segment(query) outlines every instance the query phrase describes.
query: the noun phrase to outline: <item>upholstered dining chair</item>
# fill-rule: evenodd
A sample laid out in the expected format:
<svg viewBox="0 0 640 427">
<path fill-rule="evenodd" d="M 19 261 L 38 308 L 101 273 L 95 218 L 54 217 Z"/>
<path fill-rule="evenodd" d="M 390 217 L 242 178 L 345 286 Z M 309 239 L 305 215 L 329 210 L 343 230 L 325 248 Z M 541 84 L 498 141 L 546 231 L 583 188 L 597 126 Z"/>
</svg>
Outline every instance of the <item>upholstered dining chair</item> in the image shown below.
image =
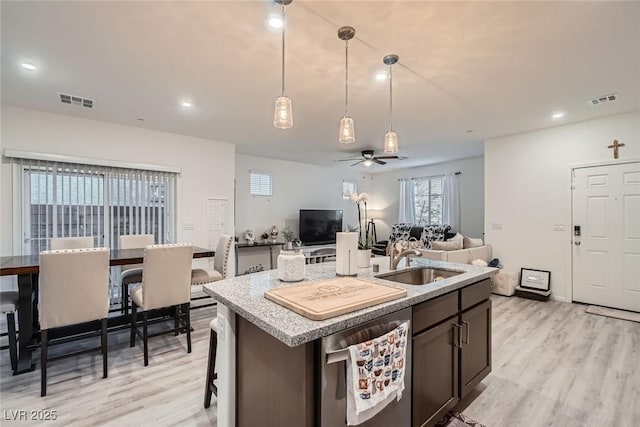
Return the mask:
<svg viewBox="0 0 640 427">
<path fill-rule="evenodd" d="M 41 252 L 39 265 L 40 273 L 40 312 L 41 334 L 41 396 L 45 396 L 47 391 L 47 362 L 98 350 L 102 351 L 103 367 L 103 378 L 107 378 L 107 320 L 109 304 L 109 264 L 110 252 L 109 248 L 87 248 L 79 249 Z M 101 320 L 101 346 L 50 358 L 48 356 L 48 335 L 50 329 L 73 324 L 85 323 L 96 320 Z"/>
<path fill-rule="evenodd" d="M 143 268 L 142 264 L 125 265 L 121 267 L 121 285 L 122 307 L 122 312 L 126 314 L 129 310 L 129 285 L 142 282 L 142 274 Z M 143 248 L 154 244 L 154 236 L 151 234 L 140 234 L 136 235 L 123 235 L 119 236 L 119 249 L 125 249 Z"/>
<path fill-rule="evenodd" d="M 216 281 L 221 280 L 227 277 L 229 270 L 230 257 L 233 240 L 232 236 L 226 235 L 221 235 L 217 243 L 214 258 L 214 270 L 197 268 L 192 270 L 191 279 L 191 285 L 200 285 Z"/>
<path fill-rule="evenodd" d="M 19 295 L 17 291 L 4 291 L 0 293 L 0 313 L 7 315 L 7 325 L 8 345 L 10 356 L 11 370 L 16 372 L 17 366 L 17 344 L 16 333 L 15 312 L 17 311 L 18 301 L 18 297 Z"/>
<path fill-rule="evenodd" d="M 142 286 L 130 289 L 131 305 L 131 324 L 130 347 L 134 347 L 136 334 L 143 340 L 144 366 L 148 366 L 148 337 L 174 332 L 177 336 L 182 329 L 186 330 L 187 340 L 187 352 L 191 354 L 190 305 L 190 284 L 193 249 L 192 244 L 166 244 L 164 245 L 152 245 L 145 248 L 143 267 Z M 174 314 L 175 328 L 151 335 L 148 334 L 148 310 L 170 307 L 174 308 Z M 138 330 L 137 313 L 138 306 L 142 309 L 142 331 Z M 181 320 L 185 321 L 181 326 Z"/>
<path fill-rule="evenodd" d="M 51 250 L 75 249 L 90 248 L 94 248 L 94 237 L 89 236 L 87 237 L 76 237 L 56 238 L 52 238 L 50 242 L 50 246 Z"/>
</svg>

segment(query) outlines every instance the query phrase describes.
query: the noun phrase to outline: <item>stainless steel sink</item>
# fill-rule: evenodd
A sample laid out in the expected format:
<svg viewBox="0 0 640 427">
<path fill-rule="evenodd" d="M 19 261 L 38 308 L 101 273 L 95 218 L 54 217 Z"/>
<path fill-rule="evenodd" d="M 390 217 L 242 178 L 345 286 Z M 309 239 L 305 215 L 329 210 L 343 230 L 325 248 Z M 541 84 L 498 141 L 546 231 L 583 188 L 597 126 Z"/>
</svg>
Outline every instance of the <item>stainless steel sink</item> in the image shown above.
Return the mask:
<svg viewBox="0 0 640 427">
<path fill-rule="evenodd" d="M 437 269 L 426 267 L 416 268 L 399 271 L 394 271 L 376 276 L 375 277 L 386 280 L 412 285 L 422 285 L 447 278 L 464 273 L 461 271 Z"/>
</svg>

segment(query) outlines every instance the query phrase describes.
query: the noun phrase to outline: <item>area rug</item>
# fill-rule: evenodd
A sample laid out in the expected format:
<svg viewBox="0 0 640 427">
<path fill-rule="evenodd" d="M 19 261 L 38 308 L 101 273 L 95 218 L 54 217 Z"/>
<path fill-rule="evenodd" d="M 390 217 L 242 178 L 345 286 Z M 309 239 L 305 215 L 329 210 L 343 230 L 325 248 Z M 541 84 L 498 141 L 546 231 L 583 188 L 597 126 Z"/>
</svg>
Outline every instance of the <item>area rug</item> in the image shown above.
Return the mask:
<svg viewBox="0 0 640 427">
<path fill-rule="evenodd" d="M 440 423 L 436 424 L 436 427 L 486 427 L 486 426 L 468 417 L 461 413 L 452 411 L 452 412 L 447 413 L 445 417 Z"/>
<path fill-rule="evenodd" d="M 614 309 L 591 305 L 589 305 L 586 310 L 587 313 L 620 319 L 625 320 L 636 322 L 640 323 L 640 313 L 633 312 L 629 311 L 621 310 Z"/>
</svg>

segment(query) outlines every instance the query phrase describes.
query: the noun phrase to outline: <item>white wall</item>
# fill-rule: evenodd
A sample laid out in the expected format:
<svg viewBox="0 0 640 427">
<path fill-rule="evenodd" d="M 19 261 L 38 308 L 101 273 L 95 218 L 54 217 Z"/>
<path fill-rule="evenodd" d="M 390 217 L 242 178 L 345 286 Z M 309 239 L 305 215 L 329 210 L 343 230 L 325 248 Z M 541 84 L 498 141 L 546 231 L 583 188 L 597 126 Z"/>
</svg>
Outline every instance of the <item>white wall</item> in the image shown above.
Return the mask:
<svg viewBox="0 0 640 427">
<path fill-rule="evenodd" d="M 606 148 L 615 138 L 627 146 L 620 148 L 620 159 L 640 159 L 640 112 L 629 113 L 517 135 L 485 141 L 485 226 L 487 242 L 493 245 L 493 254 L 501 260 L 506 269 L 518 270 L 525 267 L 551 271 L 551 288 L 554 299 L 570 301 L 571 296 L 571 165 L 576 164 L 613 160 L 612 150 Z M 563 225 L 565 231 L 553 231 L 555 223 Z M 501 230 L 494 229 L 501 226 Z"/>
<path fill-rule="evenodd" d="M 403 178 L 434 176 L 460 171 L 460 196 L 461 226 L 459 231 L 464 235 L 474 237 L 481 237 L 484 230 L 484 162 L 482 157 L 476 157 L 431 165 L 397 170 L 386 173 L 374 175 L 372 181 L 374 189 L 370 192 L 371 200 L 370 206 L 375 209 L 380 209 L 382 218 L 375 220 L 379 240 L 388 239 L 391 225 L 398 222 L 399 198 L 399 184 L 398 179 Z"/>
<path fill-rule="evenodd" d="M 3 105 L 1 123 L 2 148 L 92 158 L 172 166 L 182 168 L 178 181 L 177 241 L 206 246 L 205 221 L 205 201 L 207 197 L 226 198 L 233 207 L 233 189 L 235 148 L 233 144 L 186 136 L 131 127 Z M 14 247 L 12 223 L 13 200 L 11 166 L 4 158 L 1 173 L 0 199 L 2 207 L 2 222 L 1 249 L 3 255 L 19 253 L 20 247 Z M 183 224 L 193 224 L 193 230 L 183 230 Z M 233 224 L 228 231 L 233 232 Z"/>
<path fill-rule="evenodd" d="M 298 218 L 300 209 L 343 209 L 343 225 L 357 225 L 357 210 L 354 202 L 342 199 L 342 180 L 350 180 L 358 182 L 358 192 L 368 191 L 371 181 L 371 176 L 340 167 L 325 167 L 303 163 L 246 155 L 236 154 L 236 177 L 236 234 L 241 240 L 245 230 L 252 229 L 258 237 L 263 232 L 275 225 L 282 231 L 287 225 L 298 235 Z M 251 196 L 249 189 L 249 170 L 270 171 L 273 175 L 273 197 Z M 247 267 L 261 263 L 268 269 L 268 250 L 261 250 L 257 248 L 251 248 L 242 252 L 239 258 L 239 272 L 244 271 Z M 276 255 L 280 250 L 273 250 Z"/>
</svg>

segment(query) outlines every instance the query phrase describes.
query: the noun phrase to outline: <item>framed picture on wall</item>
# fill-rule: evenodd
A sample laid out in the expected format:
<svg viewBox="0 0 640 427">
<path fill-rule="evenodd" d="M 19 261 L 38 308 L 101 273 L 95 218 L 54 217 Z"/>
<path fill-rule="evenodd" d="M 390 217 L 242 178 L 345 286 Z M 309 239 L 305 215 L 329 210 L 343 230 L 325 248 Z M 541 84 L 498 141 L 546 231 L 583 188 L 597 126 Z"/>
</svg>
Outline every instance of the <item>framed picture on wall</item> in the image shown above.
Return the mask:
<svg viewBox="0 0 640 427">
<path fill-rule="evenodd" d="M 549 291 L 550 287 L 550 271 L 539 270 L 526 268 L 521 268 L 520 281 L 520 288 L 539 290 L 540 291 Z"/>
</svg>

